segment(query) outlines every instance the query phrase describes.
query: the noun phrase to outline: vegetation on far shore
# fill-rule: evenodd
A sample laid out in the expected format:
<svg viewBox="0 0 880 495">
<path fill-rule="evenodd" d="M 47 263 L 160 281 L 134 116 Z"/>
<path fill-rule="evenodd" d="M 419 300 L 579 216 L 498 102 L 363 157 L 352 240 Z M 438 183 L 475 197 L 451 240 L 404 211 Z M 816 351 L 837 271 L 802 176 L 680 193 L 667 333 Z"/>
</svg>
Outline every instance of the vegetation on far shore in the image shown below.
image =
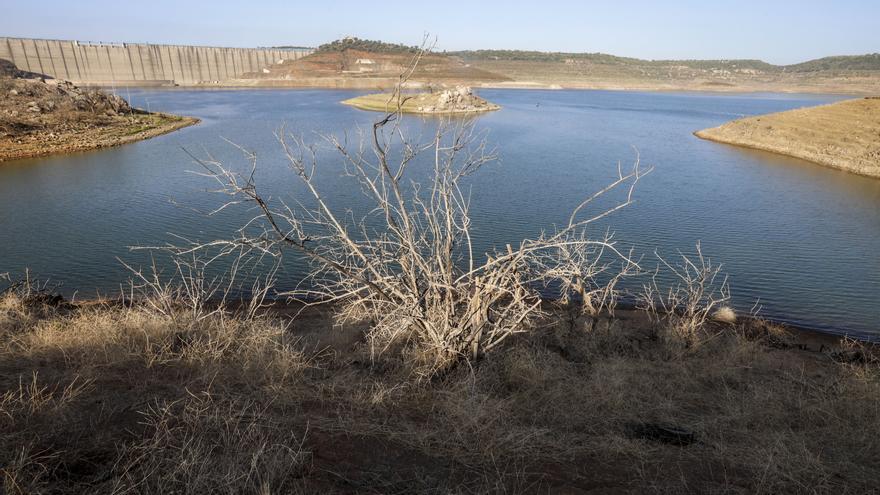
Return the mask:
<svg viewBox="0 0 880 495">
<path fill-rule="evenodd" d="M 466 50 L 462 51 L 445 52 L 446 54 L 460 57 L 466 60 L 499 60 L 545 62 L 585 61 L 598 64 L 619 65 L 671 66 L 676 65 L 696 69 L 715 69 L 731 68 L 759 70 L 766 72 L 813 72 L 839 70 L 846 71 L 880 71 L 880 54 L 873 54 L 827 57 L 789 65 L 775 65 L 759 60 L 750 59 L 702 60 L 687 59 L 675 60 L 649 60 L 618 56 L 601 53 L 563 52 L 549 52 L 518 50 Z"/>
</svg>

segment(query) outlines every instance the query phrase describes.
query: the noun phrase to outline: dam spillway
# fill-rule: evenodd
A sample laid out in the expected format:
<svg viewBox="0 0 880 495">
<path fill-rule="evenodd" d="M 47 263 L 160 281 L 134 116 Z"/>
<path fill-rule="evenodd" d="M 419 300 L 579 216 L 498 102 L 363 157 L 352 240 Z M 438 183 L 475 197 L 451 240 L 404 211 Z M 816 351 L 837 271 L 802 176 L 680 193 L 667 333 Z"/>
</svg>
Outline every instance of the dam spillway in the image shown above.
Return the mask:
<svg viewBox="0 0 880 495">
<path fill-rule="evenodd" d="M 243 74 L 259 72 L 275 64 L 304 57 L 314 50 L 307 48 L 235 48 L 153 44 L 86 42 L 71 40 L 58 40 L 0 37 L 0 58 L 13 62 L 19 69 L 87 85 L 199 85 L 222 84 L 240 78 Z"/>
</svg>

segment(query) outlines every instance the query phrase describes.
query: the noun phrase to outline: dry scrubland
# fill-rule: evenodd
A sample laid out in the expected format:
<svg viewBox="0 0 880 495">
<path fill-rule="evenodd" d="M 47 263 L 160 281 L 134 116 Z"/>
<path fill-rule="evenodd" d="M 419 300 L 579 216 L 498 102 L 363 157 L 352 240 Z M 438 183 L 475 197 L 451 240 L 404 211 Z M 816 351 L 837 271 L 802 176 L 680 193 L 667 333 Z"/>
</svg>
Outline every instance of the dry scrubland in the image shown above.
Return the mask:
<svg viewBox="0 0 880 495">
<path fill-rule="evenodd" d="M 414 381 L 412 361 L 392 352 L 372 360 L 360 326 L 335 327 L 322 312 L 310 311 L 291 323 L 284 308 L 251 318 L 226 312 L 195 311 L 181 303 L 176 311 L 159 312 L 166 302 L 72 304 L 20 289 L 3 294 L 0 303 L 0 470 L 4 493 L 560 493 L 867 493 L 875 488 L 880 469 L 880 441 L 875 434 L 880 415 L 880 366 L 869 349 L 855 343 L 797 346 L 798 336 L 757 320 L 731 324 L 708 323 L 686 346 L 668 327 L 640 312 L 622 311 L 613 319 L 584 317 L 544 326 L 509 341 L 497 353 L 429 381 Z"/>
<path fill-rule="evenodd" d="M 880 98 L 866 98 L 736 120 L 718 127 L 695 132 L 698 137 L 714 141 L 783 154 L 803 159 L 826 166 L 871 177 L 880 178 Z"/>
<path fill-rule="evenodd" d="M 619 90 L 702 91 L 751 92 L 759 91 L 856 94 L 880 94 L 880 54 L 824 58 L 787 66 L 777 66 L 758 60 L 644 60 L 597 53 L 565 53 L 510 50 L 473 50 L 456 52 L 435 52 L 423 54 L 423 60 L 409 78 L 409 85 L 465 85 L 489 87 L 611 89 Z M 389 88 L 397 84 L 399 74 L 410 66 L 418 48 L 347 37 L 324 45 L 306 57 L 274 65 L 261 72 L 246 74 L 233 83 L 248 86 L 336 87 L 341 88 Z"/>
<path fill-rule="evenodd" d="M 794 73 L 744 68 L 740 69 L 727 67 L 722 63 L 701 67 L 690 65 L 695 61 L 671 61 L 664 63 L 655 63 L 644 61 L 644 65 L 634 64 L 576 61 L 464 59 L 470 66 L 503 76 L 509 81 L 484 84 L 491 87 L 553 88 L 664 91 L 762 92 L 803 93 L 877 94 L 880 90 L 880 73 L 876 71 L 820 71 L 804 73 Z"/>
<path fill-rule="evenodd" d="M 148 112 L 131 108 L 123 98 L 97 90 L 82 89 L 66 81 L 40 78 L 35 74 L 23 73 L 10 64 L 1 64 L 0 69 L 0 161 L 95 149 L 130 143 L 170 132 L 197 123 L 198 119 Z"/>
</svg>

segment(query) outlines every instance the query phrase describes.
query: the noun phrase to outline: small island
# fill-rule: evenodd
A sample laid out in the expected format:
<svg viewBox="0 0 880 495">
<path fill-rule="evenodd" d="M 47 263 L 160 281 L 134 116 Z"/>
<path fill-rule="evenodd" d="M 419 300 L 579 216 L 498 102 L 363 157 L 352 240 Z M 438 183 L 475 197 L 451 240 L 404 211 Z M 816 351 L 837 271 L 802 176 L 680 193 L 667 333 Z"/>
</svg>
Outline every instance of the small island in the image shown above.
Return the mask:
<svg viewBox="0 0 880 495">
<path fill-rule="evenodd" d="M 739 119 L 714 128 L 697 131 L 696 136 L 708 140 L 781 154 L 806 160 L 825 166 L 869 177 L 880 178 L 880 97 L 869 97 L 843 101 L 831 104 Z"/>
<path fill-rule="evenodd" d="M 400 109 L 403 113 L 426 114 L 460 114 L 479 113 L 497 110 L 501 107 L 473 94 L 471 88 L 464 86 L 459 86 L 453 89 L 431 92 L 402 94 L 400 100 Z M 397 110 L 398 100 L 395 94 L 388 93 L 365 95 L 346 100 L 341 103 L 364 110 L 384 112 L 392 112 Z"/>
<path fill-rule="evenodd" d="M 83 151 L 125 144 L 157 136 L 197 123 L 199 119 L 146 111 L 131 107 L 127 101 L 119 96 L 96 89 L 80 88 L 70 82 L 20 70 L 10 62 L 0 59 L 0 162 L 63 153 Z"/>
</svg>

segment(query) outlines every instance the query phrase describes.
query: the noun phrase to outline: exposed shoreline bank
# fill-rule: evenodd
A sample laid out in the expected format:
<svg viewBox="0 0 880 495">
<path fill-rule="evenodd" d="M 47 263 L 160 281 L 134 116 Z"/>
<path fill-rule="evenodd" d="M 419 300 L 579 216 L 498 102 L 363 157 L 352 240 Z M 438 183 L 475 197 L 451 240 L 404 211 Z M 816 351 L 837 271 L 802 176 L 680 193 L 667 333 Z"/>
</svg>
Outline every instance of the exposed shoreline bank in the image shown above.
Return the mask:
<svg viewBox="0 0 880 495">
<path fill-rule="evenodd" d="M 880 178 L 880 98 L 863 98 L 735 120 L 714 128 L 695 131 L 695 135 L 700 138 L 721 143 L 780 154 L 805 160 L 824 166 L 873 178 Z"/>
<path fill-rule="evenodd" d="M 91 150 L 127 144 L 165 134 L 198 123 L 200 119 L 160 113 L 153 113 L 132 107 L 120 96 L 99 90 L 81 88 L 67 81 L 19 78 L 13 66 L 10 76 L 0 78 L 0 162 Z"/>
<path fill-rule="evenodd" d="M 116 126 L 111 130 L 106 129 L 90 130 L 74 132 L 69 135 L 58 133 L 52 141 L 42 141 L 31 146 L 27 145 L 13 145 L 0 141 L 0 167 L 5 163 L 20 160 L 58 155 L 91 151 L 119 146 L 149 139 L 176 131 L 186 127 L 198 124 L 201 119 L 173 115 L 162 113 L 144 113 L 132 117 L 128 126 Z"/>
</svg>

